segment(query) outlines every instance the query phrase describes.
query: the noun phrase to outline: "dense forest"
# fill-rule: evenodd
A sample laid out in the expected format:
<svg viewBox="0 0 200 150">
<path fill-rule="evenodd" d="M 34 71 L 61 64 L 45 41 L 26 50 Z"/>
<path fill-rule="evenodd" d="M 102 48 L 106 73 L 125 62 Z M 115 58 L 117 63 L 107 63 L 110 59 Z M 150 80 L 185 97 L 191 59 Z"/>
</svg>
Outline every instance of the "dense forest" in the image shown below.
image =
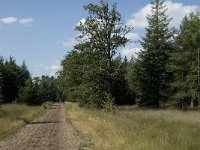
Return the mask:
<svg viewBox="0 0 200 150">
<path fill-rule="evenodd" d="M 5 61 L 2 56 L 0 59 L 0 102 L 3 103 L 7 103 L 14 102 L 31 104 L 32 105 L 41 104 L 46 101 L 57 101 L 61 99 L 61 94 L 59 91 L 58 80 L 53 77 L 43 76 L 41 78 L 37 77 L 32 78 L 29 71 L 28 70 L 26 65 L 25 62 L 20 66 L 16 64 L 16 62 L 14 58 L 10 57 L 9 59 L 5 59 Z"/>
<path fill-rule="evenodd" d="M 132 32 L 132 28 L 128 27 L 123 21 L 116 4 L 111 5 L 106 1 L 102 1 L 98 4 L 91 3 L 83 7 L 89 13 L 84 22 L 80 22 L 74 29 L 80 33 L 76 40 L 80 41 L 74 47 L 64 58 L 61 63 L 62 68 L 58 73 L 58 77 L 51 77 L 45 76 L 32 78 L 24 61 L 21 66 L 17 65 L 15 61 L 12 57 L 8 59 L 0 58 L 0 102 L 4 103 L 15 102 L 31 104 L 40 104 L 46 101 L 56 101 L 65 100 L 78 102 L 82 106 L 88 106 L 98 108 L 112 109 L 117 105 L 136 105 L 142 108 L 146 107 L 153 108 L 167 108 L 169 107 L 185 109 L 190 108 L 198 108 L 200 102 L 199 97 L 200 69 L 199 71 L 200 31 L 200 11 L 198 10 L 191 12 L 184 17 L 180 25 L 179 29 L 170 28 L 169 24 L 173 19 L 166 15 L 167 9 L 163 1 L 157 0 L 152 0 L 152 14 L 147 16 L 148 25 L 140 43 L 142 47 L 137 58 L 132 57 L 130 60 L 121 57 L 119 50 L 132 40 L 127 38 L 127 34 Z"/>
</svg>

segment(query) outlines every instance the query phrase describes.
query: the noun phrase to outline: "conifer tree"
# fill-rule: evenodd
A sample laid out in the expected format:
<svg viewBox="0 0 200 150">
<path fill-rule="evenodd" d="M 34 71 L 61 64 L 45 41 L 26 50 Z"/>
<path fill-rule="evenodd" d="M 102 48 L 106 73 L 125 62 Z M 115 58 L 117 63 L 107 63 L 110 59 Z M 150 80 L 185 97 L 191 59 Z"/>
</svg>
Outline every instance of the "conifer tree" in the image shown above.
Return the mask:
<svg viewBox="0 0 200 150">
<path fill-rule="evenodd" d="M 171 20 L 166 14 L 167 10 L 163 0 L 153 0 L 152 3 L 152 11 L 151 9 L 152 14 L 147 16 L 148 23 L 148 27 L 146 29 L 146 35 L 142 39 L 141 44 L 144 50 L 139 54 L 137 71 L 137 75 L 140 89 L 139 96 L 138 104 L 142 106 L 152 107 L 156 108 L 160 107 L 161 102 L 167 99 L 168 95 L 167 91 L 168 87 L 168 83 L 170 75 L 166 68 L 168 62 L 169 56 L 173 49 L 172 46 L 173 34 L 174 32 L 168 28 L 168 26 Z"/>
<path fill-rule="evenodd" d="M 199 70 L 199 65 L 198 67 L 199 60 L 200 42 L 199 44 L 200 38 L 200 12 L 196 11 L 195 11 L 184 17 L 180 26 L 180 30 L 178 35 L 176 39 L 176 49 L 173 54 L 172 52 L 172 56 L 170 59 L 171 64 L 170 67 L 173 73 L 174 79 L 171 85 L 172 94 L 171 95 L 171 104 L 182 108 L 186 108 L 190 106 L 193 107 L 198 104 L 198 100 L 199 90 L 198 86 Z"/>
<path fill-rule="evenodd" d="M 3 101 L 3 87 L 2 89 L 3 85 L 3 79 L 1 71 L 0 74 L 0 103 L 4 102 Z"/>
<path fill-rule="evenodd" d="M 3 73 L 2 75 L 4 66 L 3 61 L 4 61 L 2 57 L 0 55 L 0 103 L 4 102 L 3 101 Z"/>
</svg>

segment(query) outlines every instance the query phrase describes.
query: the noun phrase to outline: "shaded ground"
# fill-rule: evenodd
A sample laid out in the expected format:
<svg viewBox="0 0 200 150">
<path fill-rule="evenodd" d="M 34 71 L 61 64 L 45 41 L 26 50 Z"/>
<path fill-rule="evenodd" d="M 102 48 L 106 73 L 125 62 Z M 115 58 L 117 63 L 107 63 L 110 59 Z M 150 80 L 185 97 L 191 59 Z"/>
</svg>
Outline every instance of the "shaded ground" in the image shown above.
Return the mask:
<svg viewBox="0 0 200 150">
<path fill-rule="evenodd" d="M 78 150 L 80 146 L 83 142 L 80 137 L 77 136 L 75 132 L 67 122 L 66 124 L 65 117 L 65 107 L 61 104 L 54 104 L 51 108 L 49 112 L 47 113 L 42 117 L 36 120 L 31 122 L 26 126 L 19 132 L 14 136 L 10 138 L 0 142 L 0 150 Z"/>
</svg>

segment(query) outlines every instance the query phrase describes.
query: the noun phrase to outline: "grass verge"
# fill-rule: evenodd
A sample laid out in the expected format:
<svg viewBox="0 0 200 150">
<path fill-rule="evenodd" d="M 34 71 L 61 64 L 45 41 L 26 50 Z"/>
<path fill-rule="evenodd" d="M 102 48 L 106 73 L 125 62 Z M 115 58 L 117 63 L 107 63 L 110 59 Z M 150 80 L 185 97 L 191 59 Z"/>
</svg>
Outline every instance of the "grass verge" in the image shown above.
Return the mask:
<svg viewBox="0 0 200 150">
<path fill-rule="evenodd" d="M 9 135 L 14 133 L 20 128 L 30 121 L 43 114 L 45 111 L 43 106 L 31 106 L 16 104 L 2 104 L 0 108 L 0 140 L 2 140 Z"/>
<path fill-rule="evenodd" d="M 78 130 L 81 134 L 88 138 L 89 137 L 96 150 L 125 150 L 159 150 L 163 149 L 172 150 L 194 150 L 199 149 L 200 145 L 200 112 L 196 111 L 184 111 L 186 112 L 175 110 L 134 110 L 130 111 L 124 110 L 118 110 L 114 115 L 110 113 L 105 112 L 92 109 L 81 108 L 75 103 L 67 103 L 67 109 L 68 117 L 70 121 L 74 128 Z"/>
</svg>

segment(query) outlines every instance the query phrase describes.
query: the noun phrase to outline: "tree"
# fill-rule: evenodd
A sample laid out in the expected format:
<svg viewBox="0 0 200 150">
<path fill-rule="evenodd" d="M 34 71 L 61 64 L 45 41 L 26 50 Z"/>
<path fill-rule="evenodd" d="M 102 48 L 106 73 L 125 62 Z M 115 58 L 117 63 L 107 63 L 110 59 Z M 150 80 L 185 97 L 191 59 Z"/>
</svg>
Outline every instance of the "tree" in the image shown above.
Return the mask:
<svg viewBox="0 0 200 150">
<path fill-rule="evenodd" d="M 126 77 L 128 69 L 128 65 L 129 63 L 126 56 L 122 62 L 122 59 L 120 54 L 113 62 L 114 65 L 116 69 L 115 70 L 113 78 L 113 96 L 115 99 L 115 104 L 118 105 L 130 105 L 135 103 L 135 96 L 134 91 L 132 91 L 129 87 L 128 81 Z"/>
<path fill-rule="evenodd" d="M 17 79 L 18 74 L 19 66 L 18 67 L 15 61 L 11 56 L 9 59 L 10 60 L 5 60 L 5 64 L 3 65 L 5 65 L 4 80 L 4 94 L 5 102 L 10 102 L 14 101 L 17 96 L 18 92 L 18 86 L 17 81 L 18 83 L 18 77 Z"/>
<path fill-rule="evenodd" d="M 198 64 L 200 45 L 199 43 L 200 39 L 200 12 L 198 11 L 194 11 L 184 17 L 180 26 L 180 30 L 178 35 L 176 39 L 176 48 L 170 59 L 171 64 L 170 67 L 174 77 L 173 81 L 171 84 L 171 105 L 177 106 L 181 108 L 186 108 L 190 106 L 192 108 L 198 105 L 199 93 L 198 95 L 199 89 L 198 81 L 199 75 L 198 76 L 199 71 L 199 67 Z"/>
<path fill-rule="evenodd" d="M 89 39 L 85 42 L 77 45 L 76 48 L 81 47 L 79 46 L 89 49 L 93 51 L 97 51 L 107 59 L 107 64 L 110 69 L 111 69 L 113 56 L 116 54 L 117 50 L 120 46 L 125 46 L 125 45 L 128 41 L 128 40 L 125 36 L 126 34 L 130 32 L 131 29 L 126 27 L 121 21 L 121 16 L 117 10 L 116 5 L 116 4 L 113 5 L 111 10 L 109 10 L 109 5 L 107 1 L 105 1 L 101 0 L 99 5 L 96 5 L 91 3 L 85 6 L 84 5 L 84 9 L 88 11 L 90 15 L 90 16 L 86 18 L 84 23 L 80 22 L 80 24 L 76 26 L 76 30 L 81 31 L 82 33 L 78 38 L 80 39 L 87 38 Z"/>
<path fill-rule="evenodd" d="M 134 102 L 133 102 L 134 104 L 136 100 L 137 102 L 138 97 L 136 96 L 140 95 L 139 92 L 139 88 L 137 76 L 137 69 L 136 67 L 138 62 L 136 58 L 133 57 L 129 60 L 131 61 L 128 61 L 127 65 L 127 69 L 125 78 L 128 84 L 128 88 L 129 94 L 132 98 L 133 100 L 134 98 Z M 139 71 L 139 68 L 138 69 Z"/>
<path fill-rule="evenodd" d="M 19 90 L 24 86 L 26 81 L 30 76 L 29 72 L 25 64 L 25 62 L 24 61 L 22 66 L 20 66 L 16 64 L 16 60 L 12 57 L 11 57 L 7 60 L 5 60 L 4 65 L 3 79 L 4 85 L 3 87 L 4 97 L 5 102 L 11 102 L 15 100 L 18 96 Z"/>
<path fill-rule="evenodd" d="M 0 73 L 0 103 L 2 103 L 4 101 L 3 96 L 3 87 L 2 89 L 3 85 L 3 79 L 1 71 Z"/>
<path fill-rule="evenodd" d="M 78 87 L 82 82 L 83 84 L 83 66 L 85 63 L 85 61 L 83 65 L 83 60 L 84 56 L 83 54 L 78 52 L 78 51 L 73 50 L 66 55 L 64 59 L 61 63 L 63 69 L 60 73 L 60 79 L 59 77 L 60 83 L 60 85 L 65 88 L 63 88 L 63 92 L 66 98 L 67 99 L 73 101 L 77 100 L 77 93 Z"/>
<path fill-rule="evenodd" d="M 54 102 L 58 100 L 57 98 L 58 98 L 57 94 L 59 93 L 58 88 L 58 84 L 57 86 L 56 81 L 54 77 L 42 76 L 38 86 L 39 86 L 39 97 L 40 101 L 54 101 Z"/>
<path fill-rule="evenodd" d="M 19 74 L 18 73 L 19 79 L 20 79 L 18 83 L 19 87 L 23 87 L 25 84 L 26 80 L 30 78 L 30 72 L 29 72 L 25 62 L 24 60 L 23 63 L 20 67 Z"/>
<path fill-rule="evenodd" d="M 18 102 L 29 104 L 30 104 L 33 105 L 31 104 L 37 105 L 35 104 L 39 104 L 43 103 L 39 100 L 38 96 L 39 98 L 38 93 L 38 89 L 37 89 L 35 84 L 33 82 L 32 78 L 30 78 L 25 82 L 25 86 L 21 88 L 19 93 Z"/>
<path fill-rule="evenodd" d="M 166 14 L 167 9 L 165 8 L 164 1 L 158 0 L 152 0 L 152 15 L 147 16 L 148 23 L 148 27 L 146 29 L 146 35 L 142 39 L 141 44 L 144 50 L 140 54 L 138 59 L 137 76 L 139 83 L 140 90 L 138 103 L 140 106 L 144 106 L 157 108 L 160 107 L 161 102 L 168 98 L 168 83 L 170 75 L 166 68 L 169 58 L 170 53 L 174 50 L 172 45 L 174 32 L 168 28 L 169 22 L 171 21 Z"/>
<path fill-rule="evenodd" d="M 113 97 L 116 98 L 114 93 L 117 93 L 118 88 L 114 87 L 116 82 L 115 80 L 120 78 L 115 76 L 120 74 L 117 73 L 118 63 L 115 63 L 114 57 L 117 52 L 118 48 L 125 45 L 128 41 L 125 36 L 131 29 L 126 27 L 121 21 L 121 16 L 116 8 L 116 4 L 112 5 L 112 7 L 109 6 L 108 2 L 104 1 L 100 1 L 100 5 L 96 5 L 91 3 L 83 8 L 88 11 L 89 17 L 86 18 L 84 23 L 82 22 L 76 26 L 76 30 L 82 32 L 78 38 L 81 42 L 74 47 L 76 52 L 74 56 L 81 56 L 82 68 L 80 82 L 75 90 L 79 90 L 79 93 L 84 93 L 81 95 L 79 95 L 83 101 L 87 104 L 93 104 L 97 107 L 102 108 L 107 103 L 112 103 Z M 74 61 L 78 63 L 78 60 Z M 63 66 L 63 67 L 65 71 L 65 66 Z M 80 78 L 80 75 L 76 76 Z M 73 78 L 72 76 L 69 77 Z M 90 98 L 87 97 L 90 96 Z"/>
<path fill-rule="evenodd" d="M 55 102 L 59 100 L 59 97 L 63 95 L 60 95 L 60 91 L 58 87 L 57 81 L 54 77 L 42 76 L 41 78 L 37 77 L 33 78 L 34 79 L 30 78 L 26 81 L 25 86 L 20 89 L 19 95 L 18 102 L 21 102 L 33 105 L 36 105 L 41 104 L 47 101 L 53 101 Z"/>
<path fill-rule="evenodd" d="M 0 57 L 0 103 L 2 103 L 4 101 L 3 96 L 3 83 L 4 85 L 3 80 L 3 74 L 4 66 L 3 61 L 4 61 L 2 57 Z"/>
</svg>

